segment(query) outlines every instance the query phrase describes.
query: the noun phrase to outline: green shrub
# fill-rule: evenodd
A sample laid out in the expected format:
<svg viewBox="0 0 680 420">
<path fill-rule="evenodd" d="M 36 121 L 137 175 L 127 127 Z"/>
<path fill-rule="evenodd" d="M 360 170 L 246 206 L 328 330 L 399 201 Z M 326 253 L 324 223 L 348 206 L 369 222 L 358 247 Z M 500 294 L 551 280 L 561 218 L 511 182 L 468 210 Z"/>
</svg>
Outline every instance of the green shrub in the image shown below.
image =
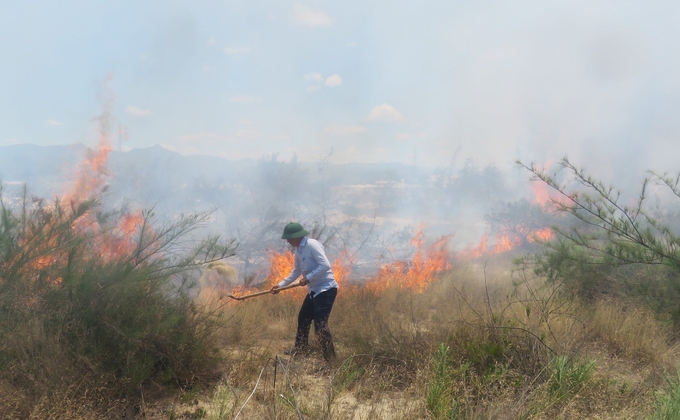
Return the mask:
<svg viewBox="0 0 680 420">
<path fill-rule="evenodd" d="M 449 355 L 449 347 L 441 343 L 431 361 L 432 376 L 428 384 L 425 397 L 427 408 L 432 417 L 436 419 L 448 419 L 452 420 L 459 418 L 459 407 L 457 402 L 454 397 L 454 376 L 452 370 L 451 361 Z"/>
<path fill-rule="evenodd" d="M 575 361 L 564 356 L 560 356 L 553 359 L 550 368 L 551 375 L 548 382 L 549 386 L 549 395 L 557 401 L 562 400 L 577 393 L 582 389 L 586 382 L 592 379 L 593 369 L 595 362 L 592 360 L 585 362 Z"/>
<path fill-rule="evenodd" d="M 680 418 L 680 373 L 677 379 L 669 378 L 667 380 L 667 392 L 661 393 L 656 396 L 656 406 L 651 418 L 653 420 L 671 420 Z"/>
<path fill-rule="evenodd" d="M 25 198 L 22 205 L 12 210 L 0 197 L 0 343 L 0 381 L 37 398 L 65 386 L 94 390 L 99 389 L 111 398 L 134 395 L 143 384 L 188 384 L 214 374 L 216 354 L 215 330 L 219 321 L 215 315 L 203 313 L 191 298 L 191 271 L 200 264 L 233 255 L 234 242 L 222 243 L 219 239 L 195 240 L 192 236 L 208 214 L 184 216 L 173 223 L 154 225 L 154 212 L 148 211 L 135 216 L 137 223 L 131 224 L 132 215 L 102 212 L 99 199 L 65 206 L 58 201 L 49 204 L 42 200 Z"/>
<path fill-rule="evenodd" d="M 674 317 L 676 324 L 680 326 L 680 309 L 676 303 L 680 293 L 680 238 L 677 221 L 677 211 L 662 210 L 662 204 L 668 209 L 677 208 L 677 201 L 680 197 L 680 174 L 676 176 L 647 172 L 638 191 L 626 197 L 619 189 L 601 182 L 565 158 L 558 163 L 556 171 L 552 172 L 534 165 L 518 164 L 532 173 L 534 180 L 540 181 L 550 187 L 556 196 L 552 203 L 557 212 L 571 216 L 572 226 L 552 226 L 558 238 L 546 244 L 551 251 L 539 258 L 539 270 L 550 279 L 564 281 L 568 287 L 564 291 L 573 292 L 589 299 L 604 293 L 633 295 L 659 311 Z"/>
</svg>

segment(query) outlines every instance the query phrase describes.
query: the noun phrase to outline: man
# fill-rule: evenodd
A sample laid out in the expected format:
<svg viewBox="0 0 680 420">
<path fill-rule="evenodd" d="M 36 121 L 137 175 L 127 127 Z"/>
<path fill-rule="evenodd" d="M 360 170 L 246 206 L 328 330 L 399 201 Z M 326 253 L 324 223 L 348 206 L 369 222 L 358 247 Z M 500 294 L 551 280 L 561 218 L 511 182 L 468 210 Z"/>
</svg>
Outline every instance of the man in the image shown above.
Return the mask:
<svg viewBox="0 0 680 420">
<path fill-rule="evenodd" d="M 316 240 L 307 237 L 308 233 L 299 223 L 291 222 L 284 227 L 282 238 L 287 240 L 289 244 L 295 248 L 295 261 L 294 268 L 288 276 L 278 284 L 271 288 L 271 293 L 278 293 L 278 289 L 291 283 L 302 275 L 301 284 L 306 285 L 308 293 L 303 302 L 299 312 L 297 330 L 294 347 L 291 353 L 298 354 L 305 354 L 309 352 L 308 336 L 312 321 L 323 352 L 324 359 L 328 362 L 335 358 L 335 352 L 331 334 L 328 325 L 329 316 L 337 293 L 338 285 L 331 270 L 331 265 L 325 254 L 323 245 Z"/>
</svg>

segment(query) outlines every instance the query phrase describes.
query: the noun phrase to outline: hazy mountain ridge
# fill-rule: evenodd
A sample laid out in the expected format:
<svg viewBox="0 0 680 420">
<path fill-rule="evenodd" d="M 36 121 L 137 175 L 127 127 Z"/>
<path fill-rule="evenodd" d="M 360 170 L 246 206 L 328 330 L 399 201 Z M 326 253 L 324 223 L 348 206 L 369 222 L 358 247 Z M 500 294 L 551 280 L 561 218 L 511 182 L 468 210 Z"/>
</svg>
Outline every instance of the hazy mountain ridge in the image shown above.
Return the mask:
<svg viewBox="0 0 680 420">
<path fill-rule="evenodd" d="M 129 181 L 133 178 L 151 177 L 156 180 L 180 185 L 190 179 L 208 179 L 229 182 L 240 179 L 249 171 L 253 171 L 261 160 L 276 160 L 276 157 L 267 157 L 260 160 L 249 159 L 231 160 L 225 158 L 205 155 L 192 155 L 186 156 L 166 149 L 158 144 L 148 148 L 131 150 L 127 152 L 111 151 L 107 165 L 112 178 Z M 74 171 L 78 163 L 84 160 L 87 151 L 91 149 L 81 144 L 58 146 L 43 146 L 32 144 L 0 146 L 0 181 L 14 183 L 27 183 L 31 189 L 44 190 L 43 184 L 64 183 Z M 411 166 L 395 163 L 378 163 L 374 164 L 358 163 L 338 164 L 328 163 L 329 173 L 336 176 L 342 174 L 343 183 L 374 183 L 378 181 L 401 181 L 405 175 L 412 176 L 419 170 Z M 319 163 L 295 162 L 299 167 L 312 172 L 319 171 Z"/>
</svg>

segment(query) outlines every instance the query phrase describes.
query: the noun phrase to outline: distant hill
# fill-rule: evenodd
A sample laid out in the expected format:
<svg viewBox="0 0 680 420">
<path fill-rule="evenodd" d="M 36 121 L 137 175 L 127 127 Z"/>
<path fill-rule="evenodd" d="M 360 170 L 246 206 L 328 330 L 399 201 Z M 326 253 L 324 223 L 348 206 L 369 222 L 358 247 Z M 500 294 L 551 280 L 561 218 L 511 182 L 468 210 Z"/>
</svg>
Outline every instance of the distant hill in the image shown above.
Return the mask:
<svg viewBox="0 0 680 420">
<path fill-rule="evenodd" d="M 218 157 L 201 155 L 185 156 L 157 145 L 143 149 L 134 149 L 127 152 L 111 151 L 107 165 L 111 178 L 111 190 L 120 196 L 144 194 L 152 202 L 192 183 L 204 184 L 231 184 L 240 183 L 257 171 L 258 167 L 268 163 L 267 159 L 259 160 L 247 159 L 234 161 Z M 84 160 L 89 148 L 81 144 L 62 146 L 41 146 L 33 144 L 0 146 L 0 181 L 12 184 L 27 184 L 31 192 L 39 196 L 49 197 L 60 194 L 67 189 L 69 180 L 73 178 L 78 163 Z M 420 173 L 421 182 L 424 175 L 421 170 L 397 163 L 388 164 L 380 163 L 374 164 L 353 163 L 341 165 L 328 164 L 323 168 L 331 185 L 352 184 L 371 184 L 381 181 L 399 182 Z M 320 171 L 319 164 L 297 162 L 296 166 L 314 176 Z"/>
</svg>

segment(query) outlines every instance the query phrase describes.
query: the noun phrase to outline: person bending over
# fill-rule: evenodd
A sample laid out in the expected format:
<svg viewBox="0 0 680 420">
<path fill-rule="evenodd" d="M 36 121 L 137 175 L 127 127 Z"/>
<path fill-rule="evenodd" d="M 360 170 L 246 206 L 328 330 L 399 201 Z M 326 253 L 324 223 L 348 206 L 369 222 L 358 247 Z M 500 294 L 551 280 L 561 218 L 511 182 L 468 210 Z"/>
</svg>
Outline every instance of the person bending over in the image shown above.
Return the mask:
<svg viewBox="0 0 680 420">
<path fill-rule="evenodd" d="M 300 309 L 294 347 L 289 353 L 294 354 L 309 354 L 308 338 L 312 320 L 322 349 L 324 359 L 328 362 L 335 358 L 335 351 L 331 333 L 328 325 L 328 321 L 338 290 L 338 286 L 331 269 L 331 265 L 320 242 L 307 236 L 308 232 L 299 223 L 291 222 L 284 227 L 282 238 L 295 248 L 295 261 L 293 270 L 285 279 L 271 288 L 271 293 L 278 293 L 278 289 L 291 283 L 301 276 L 300 284 L 307 286 L 307 294 Z"/>
</svg>

